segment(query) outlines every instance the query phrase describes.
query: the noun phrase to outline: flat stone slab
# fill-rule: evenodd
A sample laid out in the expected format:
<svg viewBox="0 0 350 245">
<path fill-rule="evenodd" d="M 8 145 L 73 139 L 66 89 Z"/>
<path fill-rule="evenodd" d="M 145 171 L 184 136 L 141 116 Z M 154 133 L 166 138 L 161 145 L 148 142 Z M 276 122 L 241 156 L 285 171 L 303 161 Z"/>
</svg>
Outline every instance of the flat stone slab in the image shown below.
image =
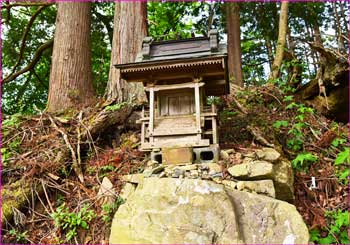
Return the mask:
<svg viewBox="0 0 350 245">
<path fill-rule="evenodd" d="M 261 160 L 257 160 L 253 161 L 235 165 L 227 169 L 231 176 L 241 179 L 252 180 L 271 178 L 272 178 L 274 172 L 273 171 L 273 166 L 274 165 L 269 162 Z"/>
</svg>

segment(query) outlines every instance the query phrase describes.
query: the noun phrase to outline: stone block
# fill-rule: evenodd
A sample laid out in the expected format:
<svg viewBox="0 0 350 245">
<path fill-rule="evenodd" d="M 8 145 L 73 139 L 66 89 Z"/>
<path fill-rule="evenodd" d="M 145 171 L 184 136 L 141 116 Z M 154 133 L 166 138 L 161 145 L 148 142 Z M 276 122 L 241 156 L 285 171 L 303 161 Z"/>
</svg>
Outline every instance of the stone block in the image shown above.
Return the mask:
<svg viewBox="0 0 350 245">
<path fill-rule="evenodd" d="M 236 165 L 233 166 L 227 169 L 230 174 L 234 177 L 239 179 L 250 180 L 272 179 L 274 173 L 273 168 L 273 164 L 269 163 L 270 162 L 259 160 L 255 160 L 257 161 L 248 162 Z"/>
<path fill-rule="evenodd" d="M 163 148 L 162 151 L 162 158 L 163 164 L 172 165 L 170 164 L 176 165 L 192 163 L 193 159 L 193 152 L 192 148 L 185 147 L 183 148 Z"/>
<path fill-rule="evenodd" d="M 196 157 L 195 158 L 195 162 L 199 163 L 212 162 L 218 162 L 219 160 L 219 154 L 220 150 L 218 146 L 217 145 L 214 145 L 207 147 L 193 148 L 193 151 Z"/>
<path fill-rule="evenodd" d="M 194 179 L 146 178 L 142 186 L 138 186 L 132 196 L 119 208 L 114 217 L 112 224 L 109 244 L 309 244 L 309 232 L 301 216 L 293 205 L 263 195 L 228 189 L 221 185 L 213 182 Z"/>
<path fill-rule="evenodd" d="M 121 178 L 123 181 L 131 183 L 138 184 L 142 183 L 144 179 L 144 174 L 131 174 L 129 175 L 123 175 Z"/>
<path fill-rule="evenodd" d="M 265 148 L 260 149 L 256 151 L 256 154 L 258 158 L 264 160 L 272 162 L 276 162 L 274 161 L 278 160 L 281 155 L 279 152 L 278 152 L 273 148 L 269 148 L 265 147 Z"/>
<path fill-rule="evenodd" d="M 275 198 L 275 191 L 274 184 L 272 180 L 259 180 L 255 181 L 238 181 L 236 184 L 236 186 L 237 190 L 241 191 L 245 191 L 253 193 L 262 194 L 270 197 Z"/>
</svg>

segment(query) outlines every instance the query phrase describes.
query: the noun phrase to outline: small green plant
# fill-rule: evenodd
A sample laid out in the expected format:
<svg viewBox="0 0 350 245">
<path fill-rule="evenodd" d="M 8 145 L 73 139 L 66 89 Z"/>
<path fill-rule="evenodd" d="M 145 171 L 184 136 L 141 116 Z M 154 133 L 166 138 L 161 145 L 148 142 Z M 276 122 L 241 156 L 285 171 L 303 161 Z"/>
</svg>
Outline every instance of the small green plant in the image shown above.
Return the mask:
<svg viewBox="0 0 350 245">
<path fill-rule="evenodd" d="M 103 215 L 102 220 L 107 223 L 111 222 L 113 213 L 118 209 L 120 205 L 121 205 L 125 202 L 124 199 L 119 196 L 118 196 L 115 202 L 111 205 L 110 204 L 106 204 L 102 205 Z"/>
<path fill-rule="evenodd" d="M 304 152 L 306 153 L 299 153 L 296 158 L 292 161 L 292 165 L 294 169 L 303 171 L 307 170 L 310 165 L 318 160 L 318 157 L 308 152 Z"/>
<path fill-rule="evenodd" d="M 77 235 L 77 230 L 78 228 L 82 228 L 87 230 L 89 227 L 88 223 L 96 216 L 95 212 L 92 210 L 88 210 L 88 206 L 84 205 L 77 213 L 73 212 L 69 212 L 69 208 L 65 206 L 65 203 L 61 204 L 56 210 L 56 212 L 52 213 L 51 216 L 54 220 L 56 226 L 61 228 L 66 231 L 67 231 L 66 235 L 66 239 L 69 241 L 74 237 Z"/>
<path fill-rule="evenodd" d="M 27 242 L 26 237 L 26 236 L 28 232 L 29 231 L 20 232 L 17 230 L 13 228 L 8 232 L 10 236 L 11 235 L 15 237 L 16 241 L 16 242 L 21 243 L 23 243 Z"/>
<path fill-rule="evenodd" d="M 305 118 L 307 113 L 309 114 L 313 114 L 314 110 L 313 109 L 302 104 L 298 104 L 294 102 L 293 102 L 286 106 L 286 109 L 291 109 L 296 108 L 298 113 L 295 117 L 295 122 L 292 126 L 290 130 L 288 131 L 288 135 L 290 135 L 290 137 L 287 143 L 288 148 L 293 150 L 295 151 L 299 151 L 303 149 L 305 136 L 304 135 L 303 130 L 308 126 L 304 121 Z"/>
<path fill-rule="evenodd" d="M 335 162 L 334 165 L 349 164 L 350 162 L 350 150 L 349 150 L 350 148 L 346 147 L 343 151 L 338 154 L 336 160 L 335 158 Z"/>
<path fill-rule="evenodd" d="M 350 161 L 350 149 L 347 147 L 345 147 L 343 151 L 338 154 L 335 160 L 334 164 L 336 167 L 336 175 L 340 181 L 346 185 L 347 185 L 349 180 L 348 179 L 350 175 L 350 171 L 349 167 Z"/>
<path fill-rule="evenodd" d="M 337 147 L 345 143 L 347 140 L 342 138 L 337 138 L 333 140 L 331 144 L 332 146 Z"/>
<path fill-rule="evenodd" d="M 20 146 L 21 142 L 20 138 L 15 138 L 11 140 L 11 142 L 6 146 L 8 147 L 2 147 L 1 150 L 2 161 L 4 166 L 7 166 L 9 162 L 9 160 L 13 155 L 14 152 L 20 152 Z"/>
<path fill-rule="evenodd" d="M 298 122 L 297 124 L 296 122 L 288 132 L 289 135 L 291 135 L 291 140 L 290 138 L 287 142 L 288 149 L 289 148 L 295 151 L 301 150 L 303 147 L 304 139 L 304 135 L 302 130 L 306 125 L 302 122 Z"/>
<path fill-rule="evenodd" d="M 282 127 L 288 127 L 289 123 L 287 122 L 289 121 L 280 120 L 276 121 L 273 125 L 273 127 L 274 127 L 278 129 Z"/>
<path fill-rule="evenodd" d="M 345 211 L 337 210 L 338 211 L 334 211 L 326 212 L 326 216 L 329 220 L 330 226 L 326 228 L 328 232 L 327 236 L 323 237 L 321 237 L 321 235 L 320 230 L 314 229 L 310 231 L 310 240 L 318 244 L 349 244 L 350 242 L 347 230 L 350 225 L 350 215 L 349 211 Z"/>
<path fill-rule="evenodd" d="M 293 95 L 288 95 L 290 96 L 285 96 L 283 99 L 284 102 L 288 102 L 293 100 Z"/>
<path fill-rule="evenodd" d="M 107 111 L 116 111 L 120 109 L 126 105 L 128 103 L 124 102 L 121 102 L 123 103 L 119 103 L 112 105 L 106 106 L 105 109 Z"/>
</svg>

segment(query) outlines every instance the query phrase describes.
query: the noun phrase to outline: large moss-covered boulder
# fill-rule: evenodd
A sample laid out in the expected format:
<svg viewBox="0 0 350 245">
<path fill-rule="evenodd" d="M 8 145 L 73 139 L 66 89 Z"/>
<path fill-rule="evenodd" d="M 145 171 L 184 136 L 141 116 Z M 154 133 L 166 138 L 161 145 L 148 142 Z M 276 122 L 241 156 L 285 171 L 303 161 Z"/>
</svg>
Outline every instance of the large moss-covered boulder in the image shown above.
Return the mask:
<svg viewBox="0 0 350 245">
<path fill-rule="evenodd" d="M 243 191 L 229 190 L 222 185 L 209 181 L 193 179 L 145 178 L 116 213 L 113 220 L 109 242 L 115 244 L 154 244 L 167 243 L 182 244 L 186 243 L 197 244 L 223 244 L 266 243 L 293 243 L 306 244 L 309 239 L 308 230 L 301 217 L 293 205 L 282 201 L 256 194 L 248 193 Z"/>
</svg>

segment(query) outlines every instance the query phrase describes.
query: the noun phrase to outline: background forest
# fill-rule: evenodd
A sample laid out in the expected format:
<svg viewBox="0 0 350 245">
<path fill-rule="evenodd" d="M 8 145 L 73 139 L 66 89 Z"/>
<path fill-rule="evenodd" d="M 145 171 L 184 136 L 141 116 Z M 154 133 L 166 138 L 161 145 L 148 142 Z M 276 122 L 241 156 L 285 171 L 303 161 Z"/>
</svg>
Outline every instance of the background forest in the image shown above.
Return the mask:
<svg viewBox="0 0 350 245">
<path fill-rule="evenodd" d="M 212 99 L 221 109 L 222 146 L 237 148 L 245 147 L 262 135 L 263 139 L 277 144 L 292 163 L 295 171 L 295 204 L 309 228 L 312 242 L 325 244 L 336 243 L 341 244 L 350 243 L 349 192 L 350 161 L 349 138 L 349 38 L 349 3 L 345 1 L 321 2 L 230 2 L 218 1 L 196 2 L 179 2 L 161 1 L 124 3 L 100 1 L 85 3 L 58 4 L 40 1 L 26 2 L 5 1 L 1 3 L 2 87 L 2 153 L 2 185 L 17 185 L 21 177 L 39 180 L 38 192 L 46 193 L 39 209 L 28 207 L 23 211 L 20 205 L 15 213 L 10 215 L 14 220 L 5 226 L 2 241 L 8 242 L 35 243 L 104 243 L 108 234 L 82 234 L 81 230 L 106 227 L 110 224 L 113 212 L 122 201 L 118 199 L 114 206 L 96 207 L 89 201 L 94 191 L 89 187 L 100 184 L 101 177 L 107 176 L 117 182 L 119 175 L 141 170 L 145 166 L 144 156 L 136 150 L 137 138 L 132 132 L 137 130 L 133 124 L 126 126 L 124 122 L 135 108 L 139 109 L 144 99 L 143 90 L 138 87 L 130 87 L 121 79 L 113 64 L 133 62 L 141 47 L 142 39 L 147 35 L 156 40 L 164 40 L 207 36 L 209 29 L 218 29 L 221 42 L 227 42 L 231 92 L 231 96 Z M 317 190 L 310 189 L 311 178 L 316 176 L 319 186 Z M 80 225 L 63 223 L 68 217 L 72 220 L 81 217 Z M 30 213 L 32 220 L 27 222 L 19 210 Z M 260 131 L 243 129 L 248 124 L 258 127 Z M 72 57 L 76 62 L 63 62 L 65 55 Z M 79 198 L 72 196 L 73 188 L 79 188 Z M 49 229 L 38 225 L 41 219 Z M 78 45 L 80 50 L 72 50 L 71 46 Z M 37 225 L 36 232 L 27 233 Z"/>
</svg>

